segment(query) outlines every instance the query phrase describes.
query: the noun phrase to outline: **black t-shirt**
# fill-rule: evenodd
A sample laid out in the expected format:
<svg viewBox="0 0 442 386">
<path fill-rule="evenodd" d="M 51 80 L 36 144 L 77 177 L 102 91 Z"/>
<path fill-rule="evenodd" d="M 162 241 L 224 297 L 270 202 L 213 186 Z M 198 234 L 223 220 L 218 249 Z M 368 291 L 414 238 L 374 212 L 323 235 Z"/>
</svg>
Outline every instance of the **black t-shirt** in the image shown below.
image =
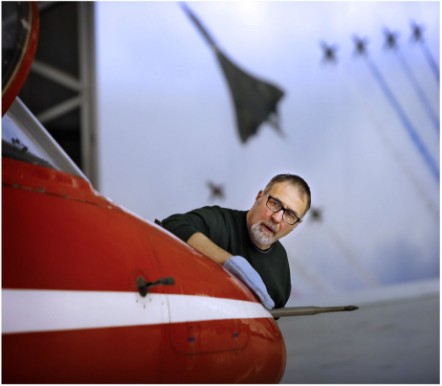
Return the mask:
<svg viewBox="0 0 442 386">
<path fill-rule="evenodd" d="M 247 259 L 254 268 L 260 275 L 266 286 L 269 294 L 275 302 L 275 308 L 283 307 L 289 298 L 291 290 L 290 270 L 286 251 L 279 241 L 273 244 L 269 250 L 263 251 L 257 248 L 250 239 L 247 227 L 246 216 L 247 212 L 213 206 L 208 206 L 182 214 L 175 214 L 161 221 L 163 226 L 185 242 L 196 232 L 201 232 L 216 244 L 233 255 L 240 255 Z"/>
</svg>

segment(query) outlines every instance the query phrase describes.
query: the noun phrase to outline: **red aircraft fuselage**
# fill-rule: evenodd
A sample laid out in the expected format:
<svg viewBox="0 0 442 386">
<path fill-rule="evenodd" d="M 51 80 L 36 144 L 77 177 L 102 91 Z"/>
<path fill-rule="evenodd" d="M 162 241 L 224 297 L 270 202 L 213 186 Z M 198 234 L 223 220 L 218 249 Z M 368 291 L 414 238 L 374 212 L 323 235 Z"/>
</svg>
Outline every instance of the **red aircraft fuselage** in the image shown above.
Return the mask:
<svg viewBox="0 0 442 386">
<path fill-rule="evenodd" d="M 3 382 L 10 383 L 229 383 L 268 383 L 279 382 L 285 370 L 286 356 L 284 341 L 276 322 L 244 285 L 216 264 L 159 227 L 132 215 L 97 193 L 85 179 L 50 168 L 3 157 L 2 217 L 3 321 Z M 144 297 L 138 287 L 140 278 L 152 282 L 164 277 L 173 277 L 175 284 L 168 286 L 154 286 Z"/>
<path fill-rule="evenodd" d="M 17 2 L 2 2 L 2 32 L 17 39 L 15 44 L 2 45 L 2 54 L 10 59 L 2 62 L 8 82 L 3 88 L 2 151 L 2 383 L 271 383 L 280 381 L 286 366 L 286 351 L 282 335 L 272 315 L 261 304 L 247 287 L 221 267 L 160 227 L 131 214 L 96 192 L 83 174 L 72 162 L 16 96 L 28 73 L 36 47 L 38 28 L 37 3 Z"/>
</svg>

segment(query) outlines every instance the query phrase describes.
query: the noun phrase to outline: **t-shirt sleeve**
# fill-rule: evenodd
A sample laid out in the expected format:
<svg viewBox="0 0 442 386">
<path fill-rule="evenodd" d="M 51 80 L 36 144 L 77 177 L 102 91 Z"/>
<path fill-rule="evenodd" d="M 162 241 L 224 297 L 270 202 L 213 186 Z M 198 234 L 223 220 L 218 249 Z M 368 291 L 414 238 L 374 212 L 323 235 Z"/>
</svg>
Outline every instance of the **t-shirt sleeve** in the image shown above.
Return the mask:
<svg viewBox="0 0 442 386">
<path fill-rule="evenodd" d="M 217 221 L 216 219 L 217 215 L 215 210 L 210 207 L 204 207 L 182 214 L 175 214 L 168 217 L 162 221 L 162 226 L 185 242 L 195 233 L 200 232 L 210 237 L 214 226 Z"/>
</svg>

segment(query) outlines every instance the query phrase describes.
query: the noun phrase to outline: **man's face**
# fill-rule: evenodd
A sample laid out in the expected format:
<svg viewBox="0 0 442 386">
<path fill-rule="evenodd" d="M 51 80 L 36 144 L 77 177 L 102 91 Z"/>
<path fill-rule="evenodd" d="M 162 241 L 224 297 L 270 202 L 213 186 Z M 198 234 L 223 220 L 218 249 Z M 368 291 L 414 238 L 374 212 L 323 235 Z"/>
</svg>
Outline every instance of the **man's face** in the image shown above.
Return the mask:
<svg viewBox="0 0 442 386">
<path fill-rule="evenodd" d="M 283 209 L 275 213 L 269 209 L 266 205 L 269 195 L 280 202 L 284 208 L 295 213 L 298 218 L 302 218 L 306 212 L 307 206 L 307 195 L 301 194 L 299 187 L 289 182 L 280 182 L 272 185 L 267 194 L 262 191 L 258 193 L 254 204 L 247 214 L 247 223 L 249 234 L 253 242 L 259 249 L 266 250 L 274 243 L 291 232 L 299 223 L 292 225 L 283 220 Z"/>
</svg>

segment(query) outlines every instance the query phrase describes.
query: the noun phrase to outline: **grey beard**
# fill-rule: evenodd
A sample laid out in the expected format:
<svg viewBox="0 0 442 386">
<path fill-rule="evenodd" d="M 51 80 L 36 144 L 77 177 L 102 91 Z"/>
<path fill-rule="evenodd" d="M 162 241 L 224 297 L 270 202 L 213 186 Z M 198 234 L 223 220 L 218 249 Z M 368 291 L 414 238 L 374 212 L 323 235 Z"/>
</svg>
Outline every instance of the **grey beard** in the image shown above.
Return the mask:
<svg viewBox="0 0 442 386">
<path fill-rule="evenodd" d="M 251 236 L 255 244 L 260 245 L 270 245 L 274 243 L 274 235 L 262 229 L 261 224 L 262 223 L 259 223 L 252 225 L 250 229 Z"/>
</svg>

